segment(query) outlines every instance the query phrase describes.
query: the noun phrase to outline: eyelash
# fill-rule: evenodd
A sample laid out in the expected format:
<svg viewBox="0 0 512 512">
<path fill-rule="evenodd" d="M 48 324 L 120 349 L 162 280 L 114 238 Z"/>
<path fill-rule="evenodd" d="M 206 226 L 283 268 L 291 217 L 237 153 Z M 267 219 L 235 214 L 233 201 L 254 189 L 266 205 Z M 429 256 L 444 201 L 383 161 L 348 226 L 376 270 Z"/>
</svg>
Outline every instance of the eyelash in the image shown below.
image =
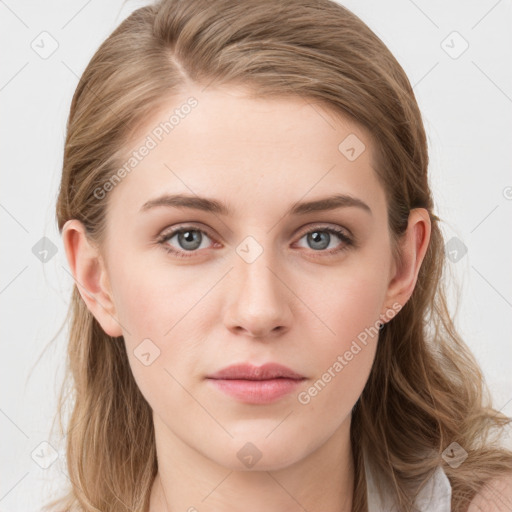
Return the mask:
<svg viewBox="0 0 512 512">
<path fill-rule="evenodd" d="M 186 226 L 186 225 L 171 230 L 171 231 L 162 233 L 156 240 L 156 242 L 163 246 L 164 250 L 180 258 L 186 258 L 193 257 L 197 250 L 191 251 L 180 251 L 168 245 L 167 242 L 177 234 L 189 231 L 198 231 L 212 239 L 214 239 L 205 231 L 193 226 Z M 336 235 L 340 238 L 343 244 L 340 248 L 328 250 L 312 251 L 315 252 L 319 252 L 321 257 L 322 255 L 333 256 L 346 250 L 351 247 L 355 247 L 355 243 L 345 232 L 340 229 L 327 226 L 321 226 L 319 227 L 315 227 L 301 234 L 299 240 L 310 233 L 319 232 L 325 232 Z"/>
</svg>

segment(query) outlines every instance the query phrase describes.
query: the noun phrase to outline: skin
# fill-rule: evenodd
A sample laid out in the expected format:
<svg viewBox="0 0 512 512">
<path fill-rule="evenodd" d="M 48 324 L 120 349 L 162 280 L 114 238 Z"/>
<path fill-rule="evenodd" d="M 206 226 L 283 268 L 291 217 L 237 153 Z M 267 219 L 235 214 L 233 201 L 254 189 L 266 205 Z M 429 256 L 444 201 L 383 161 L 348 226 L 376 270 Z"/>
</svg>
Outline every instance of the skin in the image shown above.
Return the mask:
<svg viewBox="0 0 512 512">
<path fill-rule="evenodd" d="M 506 475 L 495 478 L 485 484 L 479 493 L 475 496 L 471 502 L 467 512 L 509 512 L 512 508 L 512 472 Z"/>
<path fill-rule="evenodd" d="M 191 88 L 184 96 L 169 98 L 141 130 L 127 152 L 139 147 L 152 129 L 192 94 L 200 103 L 108 195 L 107 231 L 103 246 L 97 247 L 87 239 L 80 221 L 70 219 L 63 229 L 63 240 L 70 267 L 86 304 L 108 335 L 123 336 L 134 378 L 153 411 L 159 471 L 151 492 L 150 512 L 177 510 L 267 512 L 336 510 L 351 511 L 354 474 L 350 441 L 351 411 L 367 381 L 375 355 L 376 335 L 307 404 L 299 403 L 298 394 L 311 388 L 364 330 L 380 320 L 389 321 L 392 304 L 403 306 L 411 296 L 430 237 L 430 222 L 426 209 L 412 209 L 402 247 L 404 259 L 400 268 L 392 258 L 385 194 L 373 170 L 372 144 L 367 132 L 352 122 L 295 97 L 250 100 L 242 89 Z M 258 365 L 271 361 L 280 363 L 307 377 L 296 391 L 271 404 L 257 405 L 240 402 L 212 387 L 204 377 L 233 363 L 248 362 Z M 164 193 L 189 193 L 223 201 L 234 210 L 233 216 L 162 206 L 140 213 L 142 204 Z M 200 247 L 188 258 L 177 258 L 154 240 L 160 233 L 182 223 L 205 232 Z M 292 203 L 326 197 L 336 192 L 359 198 L 371 207 L 371 214 L 355 206 L 297 216 L 284 216 Z M 305 233 L 334 226 L 349 230 L 358 244 L 329 257 L 328 250 L 346 245 L 334 233 L 327 248 L 320 248 Z M 367 147 L 353 162 L 337 149 L 348 134 L 355 134 Z M 161 353 L 149 366 L 142 364 L 133 351 L 148 337 Z M 254 238 L 263 252 L 249 264 L 236 250 L 248 235 Z M 236 455 L 250 441 L 262 456 L 250 469 Z M 165 244 L 185 253 L 187 246 L 175 236 Z"/>
</svg>

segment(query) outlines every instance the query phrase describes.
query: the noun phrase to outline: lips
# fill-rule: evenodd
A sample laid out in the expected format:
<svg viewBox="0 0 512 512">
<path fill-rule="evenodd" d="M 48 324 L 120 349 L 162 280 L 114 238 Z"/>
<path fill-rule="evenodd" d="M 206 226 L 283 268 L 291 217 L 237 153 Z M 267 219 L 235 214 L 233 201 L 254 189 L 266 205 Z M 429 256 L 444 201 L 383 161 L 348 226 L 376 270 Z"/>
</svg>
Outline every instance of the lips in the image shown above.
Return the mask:
<svg viewBox="0 0 512 512">
<path fill-rule="evenodd" d="M 206 376 L 210 379 L 223 380 L 251 380 L 256 381 L 276 379 L 281 379 L 302 380 L 306 378 L 285 366 L 275 363 L 268 363 L 259 367 L 249 364 L 238 364 L 229 366 L 213 374 Z"/>
<path fill-rule="evenodd" d="M 224 394 L 229 396 L 244 404 L 263 405 L 274 403 L 288 396 L 300 386 L 305 377 L 282 365 L 275 363 L 268 363 L 259 367 L 248 364 L 232 365 L 207 377 L 208 384 Z"/>
</svg>

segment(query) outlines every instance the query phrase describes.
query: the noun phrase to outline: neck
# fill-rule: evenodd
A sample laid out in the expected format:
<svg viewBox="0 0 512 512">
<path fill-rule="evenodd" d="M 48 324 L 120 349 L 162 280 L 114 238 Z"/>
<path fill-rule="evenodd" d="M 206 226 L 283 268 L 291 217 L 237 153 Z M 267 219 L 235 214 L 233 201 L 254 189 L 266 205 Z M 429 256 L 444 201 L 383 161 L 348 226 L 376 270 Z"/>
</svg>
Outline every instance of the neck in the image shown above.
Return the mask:
<svg viewBox="0 0 512 512">
<path fill-rule="evenodd" d="M 225 512 L 243 508 L 244 512 L 285 512 L 322 511 L 351 512 L 352 507 L 354 480 L 354 470 L 350 440 L 350 415 L 330 438 L 303 458 L 289 465 L 269 470 L 235 470 L 219 465 L 179 439 L 155 416 L 155 434 L 159 468 L 151 492 L 149 512 L 173 512 L 178 511 Z"/>
</svg>

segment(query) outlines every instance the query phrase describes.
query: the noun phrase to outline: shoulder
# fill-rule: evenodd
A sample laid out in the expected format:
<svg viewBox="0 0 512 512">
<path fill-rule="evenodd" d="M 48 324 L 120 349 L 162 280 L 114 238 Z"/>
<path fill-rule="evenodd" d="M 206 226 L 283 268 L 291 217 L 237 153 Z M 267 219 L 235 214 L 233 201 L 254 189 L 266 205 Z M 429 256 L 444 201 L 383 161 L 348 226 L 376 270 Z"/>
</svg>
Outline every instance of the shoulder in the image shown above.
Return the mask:
<svg viewBox="0 0 512 512">
<path fill-rule="evenodd" d="M 512 510 L 512 471 L 511 473 L 494 479 L 487 483 L 471 502 L 467 512 L 508 512 Z"/>
</svg>

